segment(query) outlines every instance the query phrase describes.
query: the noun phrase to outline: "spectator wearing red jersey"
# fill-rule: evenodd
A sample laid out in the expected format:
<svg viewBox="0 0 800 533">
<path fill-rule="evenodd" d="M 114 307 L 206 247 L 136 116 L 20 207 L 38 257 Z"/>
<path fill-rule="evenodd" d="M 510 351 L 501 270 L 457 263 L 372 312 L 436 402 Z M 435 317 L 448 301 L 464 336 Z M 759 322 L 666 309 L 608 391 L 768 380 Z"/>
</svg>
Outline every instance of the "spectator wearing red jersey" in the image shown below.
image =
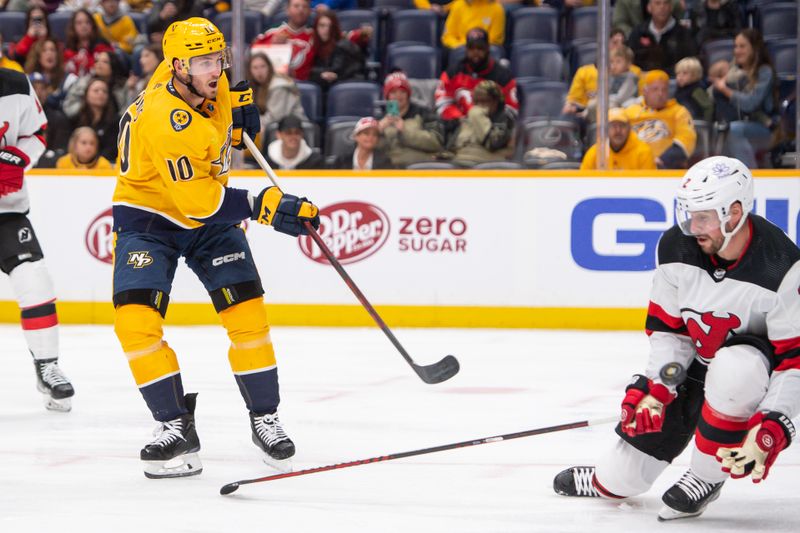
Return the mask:
<svg viewBox="0 0 800 533">
<path fill-rule="evenodd" d="M 311 12 L 309 0 L 289 0 L 286 10 L 288 20 L 276 28 L 272 28 L 255 39 L 253 45 L 278 44 L 288 43 L 292 45 L 292 51 L 288 74 L 298 80 L 308 80 L 310 75 L 314 59 L 315 48 L 314 31 L 307 25 Z"/>
<path fill-rule="evenodd" d="M 82 76 L 89 73 L 94 64 L 94 57 L 96 53 L 103 51 L 113 52 L 113 47 L 99 36 L 98 28 L 91 14 L 85 8 L 74 11 L 67 28 L 66 35 L 66 41 L 63 55 L 67 72 Z"/>
</svg>

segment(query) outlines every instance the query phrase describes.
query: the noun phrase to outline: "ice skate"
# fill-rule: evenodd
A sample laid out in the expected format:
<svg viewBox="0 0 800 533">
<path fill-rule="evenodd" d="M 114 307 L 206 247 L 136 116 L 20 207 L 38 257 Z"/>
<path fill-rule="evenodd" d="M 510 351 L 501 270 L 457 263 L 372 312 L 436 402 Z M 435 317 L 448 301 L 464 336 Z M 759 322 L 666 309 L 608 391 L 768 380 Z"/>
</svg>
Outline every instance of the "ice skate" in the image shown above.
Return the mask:
<svg viewBox="0 0 800 533">
<path fill-rule="evenodd" d="M 593 485 L 592 481 L 594 476 L 595 466 L 575 466 L 567 469 L 561 472 L 554 478 L 553 485 L 554 491 L 560 495 L 576 497 L 600 497 L 600 495 Z"/>
<path fill-rule="evenodd" d="M 197 393 L 185 394 L 185 401 L 189 413 L 165 422 L 161 422 L 154 432 L 155 439 L 149 443 L 141 450 L 140 457 L 144 464 L 144 473 L 146 477 L 153 479 L 191 476 L 200 474 L 202 470 L 202 464 L 197 453 L 201 448 L 195 426 L 194 413 Z"/>
<path fill-rule="evenodd" d="M 662 499 L 665 505 L 659 512 L 658 519 L 662 521 L 695 517 L 701 515 L 709 504 L 718 498 L 724 481 L 717 483 L 708 483 L 700 479 L 689 469 L 681 478 L 681 479 L 665 492 Z"/>
<path fill-rule="evenodd" d="M 256 415 L 251 413 L 250 417 L 253 442 L 264 452 L 262 460 L 268 465 L 282 472 L 290 472 L 292 468 L 291 458 L 295 453 L 295 445 L 286 434 L 280 423 L 277 413 L 273 414 Z"/>
<path fill-rule="evenodd" d="M 71 398 L 74 394 L 74 389 L 68 378 L 64 375 L 59 366 L 56 358 L 49 359 L 34 359 L 34 363 L 37 380 L 37 389 L 43 394 L 44 398 L 45 407 L 49 410 L 61 412 L 69 412 L 71 409 Z"/>
</svg>

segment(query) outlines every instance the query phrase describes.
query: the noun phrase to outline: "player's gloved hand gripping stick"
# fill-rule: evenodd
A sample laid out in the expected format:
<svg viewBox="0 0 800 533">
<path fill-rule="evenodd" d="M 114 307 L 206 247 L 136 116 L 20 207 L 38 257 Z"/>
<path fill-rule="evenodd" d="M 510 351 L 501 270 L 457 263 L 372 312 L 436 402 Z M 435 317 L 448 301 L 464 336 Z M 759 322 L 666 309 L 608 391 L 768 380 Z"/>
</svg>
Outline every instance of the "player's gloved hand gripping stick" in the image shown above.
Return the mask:
<svg viewBox="0 0 800 533">
<path fill-rule="evenodd" d="M 436 384 L 451 378 L 459 371 L 459 363 L 453 355 L 448 355 L 438 362 L 428 365 L 419 365 L 413 360 L 357 286 L 343 268 L 316 230 L 319 226 L 319 217 L 315 207 L 303 198 L 298 198 L 281 192 L 275 174 L 248 134 L 244 131 L 242 138 L 250 152 L 265 172 L 274 186 L 264 190 L 255 201 L 254 212 L 259 209 L 258 221 L 271 224 L 281 231 L 292 234 L 279 228 L 275 221 L 284 208 L 284 213 L 289 213 L 287 219 L 293 219 L 302 224 L 302 231 L 295 234 L 308 234 L 314 241 L 363 306 L 406 361 L 426 384 Z M 269 220 L 262 220 L 266 216 Z"/>
</svg>

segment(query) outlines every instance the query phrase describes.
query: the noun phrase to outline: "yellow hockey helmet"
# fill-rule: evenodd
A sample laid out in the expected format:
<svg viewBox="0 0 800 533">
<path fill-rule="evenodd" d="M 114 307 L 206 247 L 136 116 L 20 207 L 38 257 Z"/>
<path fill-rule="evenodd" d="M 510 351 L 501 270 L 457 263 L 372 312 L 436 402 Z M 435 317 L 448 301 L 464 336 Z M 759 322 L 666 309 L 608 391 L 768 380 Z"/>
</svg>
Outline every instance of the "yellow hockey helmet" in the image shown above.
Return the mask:
<svg viewBox="0 0 800 533">
<path fill-rule="evenodd" d="M 175 70 L 173 59 L 178 59 L 181 65 L 180 69 L 185 75 L 202 74 L 207 72 L 221 61 L 221 69 L 227 69 L 230 64 L 230 52 L 226 45 L 224 35 L 212 22 L 207 19 L 199 17 L 194 17 L 171 24 L 164 34 L 162 44 L 164 56 L 168 63 L 171 70 Z"/>
</svg>

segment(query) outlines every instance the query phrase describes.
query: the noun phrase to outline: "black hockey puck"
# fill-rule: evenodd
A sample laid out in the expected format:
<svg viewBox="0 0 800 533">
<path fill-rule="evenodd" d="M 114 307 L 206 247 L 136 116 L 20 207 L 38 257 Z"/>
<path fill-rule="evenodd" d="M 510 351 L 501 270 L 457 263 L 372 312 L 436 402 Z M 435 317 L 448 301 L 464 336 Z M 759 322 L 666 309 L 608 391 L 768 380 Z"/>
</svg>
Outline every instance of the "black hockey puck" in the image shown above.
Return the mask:
<svg viewBox="0 0 800 533">
<path fill-rule="evenodd" d="M 663 384 L 670 386 L 676 386 L 681 384 L 686 379 L 686 369 L 679 363 L 674 362 L 664 365 L 661 369 L 659 375 Z"/>
</svg>

